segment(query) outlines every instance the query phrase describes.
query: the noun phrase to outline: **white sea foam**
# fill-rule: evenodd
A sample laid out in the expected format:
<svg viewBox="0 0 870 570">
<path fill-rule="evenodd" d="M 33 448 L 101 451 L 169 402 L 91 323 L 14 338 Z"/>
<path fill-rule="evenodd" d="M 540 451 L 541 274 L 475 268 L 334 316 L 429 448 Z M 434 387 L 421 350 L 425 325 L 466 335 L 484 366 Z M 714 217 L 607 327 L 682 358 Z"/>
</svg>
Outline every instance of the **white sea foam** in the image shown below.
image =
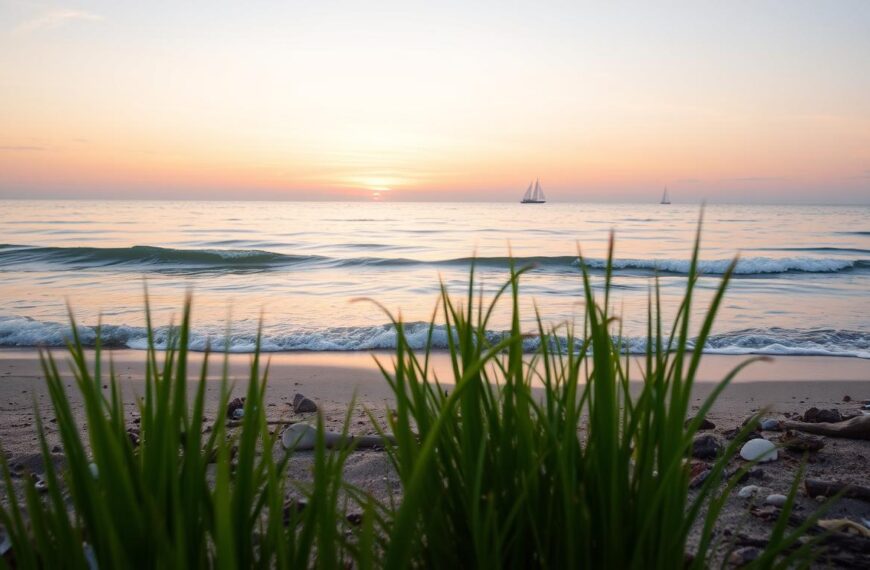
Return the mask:
<svg viewBox="0 0 870 570">
<path fill-rule="evenodd" d="M 788 257 L 783 258 L 753 257 L 740 259 L 735 268 L 734 273 L 740 275 L 771 274 L 792 272 L 815 273 L 831 273 L 853 268 L 859 262 L 838 258 Z M 614 259 L 613 264 L 614 269 L 635 269 L 687 274 L 691 264 L 689 260 L 665 259 Z M 724 274 L 732 261 L 728 259 L 720 260 L 701 260 L 698 264 L 698 272 L 705 274 Z M 585 260 L 587 267 L 598 269 L 606 268 L 606 260 L 600 259 Z"/>
<path fill-rule="evenodd" d="M 870 332 L 828 329 L 793 329 L 772 328 L 740 330 L 712 336 L 705 345 L 704 353 L 719 354 L 817 355 L 870 358 Z M 397 332 L 392 325 L 365 326 L 291 330 L 264 334 L 261 347 L 264 352 L 390 350 L 396 348 Z M 71 336 L 69 325 L 53 322 L 43 322 L 23 317 L 0 317 L 0 347 L 62 347 Z M 209 348 L 239 353 L 252 353 L 256 345 L 256 333 L 242 332 L 227 337 L 219 330 L 194 330 L 188 347 L 196 352 Z M 121 325 L 104 325 L 101 330 L 103 346 L 147 349 L 147 337 L 144 327 Z M 448 348 L 448 328 L 436 325 L 431 331 L 428 323 L 410 323 L 405 326 L 405 338 L 413 349 L 425 349 L 431 333 L 431 347 L 439 351 Z M 646 349 L 646 337 L 622 337 L 621 343 L 625 352 L 642 355 Z M 166 348 L 173 336 L 169 327 L 157 327 L 154 336 L 156 348 Z M 97 337 L 95 327 L 80 326 L 77 331 L 84 345 L 93 346 Z M 525 351 L 538 349 L 539 339 L 531 337 L 524 341 Z M 490 343 L 498 342 L 504 333 L 492 330 L 488 335 Z M 568 348 L 564 339 L 559 339 L 563 349 Z"/>
</svg>

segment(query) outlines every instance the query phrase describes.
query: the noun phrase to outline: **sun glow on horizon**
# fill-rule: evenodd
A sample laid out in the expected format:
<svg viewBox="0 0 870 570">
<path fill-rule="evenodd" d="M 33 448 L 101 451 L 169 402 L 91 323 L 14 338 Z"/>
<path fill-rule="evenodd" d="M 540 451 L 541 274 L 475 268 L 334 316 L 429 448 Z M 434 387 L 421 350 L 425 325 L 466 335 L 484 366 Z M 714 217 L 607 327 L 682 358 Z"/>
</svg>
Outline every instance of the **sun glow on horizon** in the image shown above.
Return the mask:
<svg viewBox="0 0 870 570">
<path fill-rule="evenodd" d="M 851 1 L 824 8 L 763 1 L 752 6 L 683 4 L 668 12 L 646 4 L 627 11 L 605 6 L 556 3 L 547 11 L 539 3 L 407 5 L 396 1 L 370 7 L 351 2 L 270 6 L 268 14 L 239 5 L 186 5 L 164 10 L 96 1 L 85 10 L 45 9 L 22 4 L 0 6 L 0 84 L 9 87 L 0 91 L 0 196 L 333 198 L 366 199 L 376 192 L 394 199 L 515 199 L 530 176 L 542 176 L 551 199 L 635 199 L 665 185 L 691 198 L 793 200 L 814 198 L 868 201 L 870 194 L 870 74 L 858 73 L 870 48 L 870 3 Z"/>
</svg>

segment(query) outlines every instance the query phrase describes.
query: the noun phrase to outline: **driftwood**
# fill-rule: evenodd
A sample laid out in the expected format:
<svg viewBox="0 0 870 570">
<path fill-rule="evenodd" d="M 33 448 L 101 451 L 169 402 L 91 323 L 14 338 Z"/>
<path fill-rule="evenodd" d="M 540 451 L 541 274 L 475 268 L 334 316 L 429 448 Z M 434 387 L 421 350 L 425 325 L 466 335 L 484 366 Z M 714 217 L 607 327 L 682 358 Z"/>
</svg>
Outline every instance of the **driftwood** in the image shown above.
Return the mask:
<svg viewBox="0 0 870 570">
<path fill-rule="evenodd" d="M 396 441 L 392 435 L 378 436 L 356 436 L 324 431 L 323 434 L 325 446 L 329 448 L 339 448 L 353 446 L 360 448 L 383 447 Z M 296 423 L 286 428 L 282 434 L 282 445 L 289 450 L 310 450 L 315 448 L 317 437 L 317 429 L 307 423 Z"/>
<path fill-rule="evenodd" d="M 819 539 L 819 546 L 826 548 L 819 560 L 827 565 L 834 565 L 847 568 L 854 568 L 865 567 L 870 553 L 870 538 L 857 534 L 845 532 L 847 526 L 858 525 L 854 521 L 842 520 L 822 520 L 807 529 L 807 535 L 801 538 L 801 542 L 791 546 L 788 550 L 793 551 L 809 540 Z M 737 533 L 734 541 L 736 545 L 763 548 L 767 547 L 769 541 L 765 538 Z M 790 526 L 796 527 L 806 523 L 806 518 L 791 512 L 788 522 Z M 752 509 L 750 513 L 771 522 L 776 518 L 769 516 L 773 513 L 762 509 Z"/>
<path fill-rule="evenodd" d="M 805 479 L 805 487 L 807 494 L 811 497 L 823 496 L 828 497 L 834 496 L 842 492 L 843 497 L 859 499 L 865 501 L 870 501 L 870 488 L 841 482 L 830 482 L 812 479 Z"/>
<path fill-rule="evenodd" d="M 265 425 L 291 425 L 299 422 L 299 420 L 267 420 Z M 238 427 L 243 425 L 243 419 L 237 420 L 230 420 L 226 422 L 226 427 Z"/>
<path fill-rule="evenodd" d="M 811 423 L 788 421 L 783 422 L 785 428 L 791 429 L 813 434 L 844 438 L 870 440 L 870 416 L 859 416 L 848 420 L 836 423 Z"/>
</svg>

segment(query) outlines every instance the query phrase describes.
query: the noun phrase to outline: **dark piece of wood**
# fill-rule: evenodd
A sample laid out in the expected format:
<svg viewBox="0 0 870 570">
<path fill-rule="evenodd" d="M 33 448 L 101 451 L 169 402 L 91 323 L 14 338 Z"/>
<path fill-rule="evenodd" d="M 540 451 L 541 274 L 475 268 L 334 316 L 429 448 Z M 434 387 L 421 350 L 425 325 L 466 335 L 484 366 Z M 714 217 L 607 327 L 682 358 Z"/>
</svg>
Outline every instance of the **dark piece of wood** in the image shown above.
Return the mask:
<svg viewBox="0 0 870 570">
<path fill-rule="evenodd" d="M 836 423 L 810 423 L 790 421 L 783 422 L 784 427 L 808 433 L 833 437 L 856 439 L 870 440 L 870 416 L 866 416 L 862 415 L 848 420 Z"/>
<path fill-rule="evenodd" d="M 813 479 L 805 479 L 805 487 L 807 494 L 811 497 L 823 496 L 828 497 L 834 496 L 842 492 L 844 497 L 854 498 L 870 502 L 870 488 L 841 482 L 832 482 Z"/>
</svg>

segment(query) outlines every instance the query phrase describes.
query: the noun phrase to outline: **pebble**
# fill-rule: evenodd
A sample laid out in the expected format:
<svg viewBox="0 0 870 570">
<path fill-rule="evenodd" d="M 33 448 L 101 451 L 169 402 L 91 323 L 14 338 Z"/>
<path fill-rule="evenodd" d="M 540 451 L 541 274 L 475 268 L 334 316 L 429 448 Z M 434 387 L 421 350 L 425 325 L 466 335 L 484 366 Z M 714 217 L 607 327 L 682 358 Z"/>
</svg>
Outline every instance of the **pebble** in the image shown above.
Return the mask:
<svg viewBox="0 0 870 570">
<path fill-rule="evenodd" d="M 761 550 L 756 547 L 743 547 L 732 552 L 728 559 L 730 564 L 737 566 L 744 566 L 757 559 L 761 554 Z"/>
<path fill-rule="evenodd" d="M 772 494 L 767 496 L 764 503 L 778 507 L 781 507 L 786 504 L 787 498 L 785 495 L 779 494 Z"/>
<path fill-rule="evenodd" d="M 34 487 L 36 491 L 40 493 L 44 493 L 48 491 L 48 485 L 46 481 L 41 478 L 37 477 L 35 480 Z"/>
<path fill-rule="evenodd" d="M 294 413 L 303 413 L 316 412 L 318 408 L 315 402 L 301 394 L 299 393 L 294 395 L 293 404 Z"/>
<path fill-rule="evenodd" d="M 757 494 L 761 491 L 761 487 L 754 485 L 748 485 L 743 487 L 739 490 L 738 495 L 741 498 L 749 498 Z"/>
<path fill-rule="evenodd" d="M 844 395 L 843 400 L 843 402 L 847 402 L 845 403 L 851 402 L 852 399 L 851 396 L 847 395 Z"/>
<path fill-rule="evenodd" d="M 758 438 L 749 441 L 743 445 L 740 451 L 740 456 L 747 461 L 759 460 L 761 462 L 775 461 L 778 456 L 775 444 L 765 439 Z"/>
<path fill-rule="evenodd" d="M 721 442 L 718 437 L 712 434 L 701 434 L 696 436 L 693 441 L 692 454 L 695 457 L 701 459 L 713 459 L 719 455 L 723 447 Z"/>
<path fill-rule="evenodd" d="M 244 408 L 236 408 L 232 413 L 232 419 L 237 420 L 242 419 L 244 415 Z"/>
<path fill-rule="evenodd" d="M 812 407 L 805 412 L 803 416 L 804 422 L 815 423 L 837 423 L 842 421 L 843 419 L 840 413 L 837 409 L 826 409 L 822 410 Z"/>
<path fill-rule="evenodd" d="M 240 398 L 235 398 L 228 403 L 227 408 L 226 416 L 231 419 L 239 419 L 235 416 L 235 412 L 240 409 L 243 409 L 244 405 L 244 400 Z"/>
<path fill-rule="evenodd" d="M 765 418 L 760 423 L 760 428 L 764 431 L 781 431 L 781 425 L 779 421 L 771 418 Z"/>
</svg>

